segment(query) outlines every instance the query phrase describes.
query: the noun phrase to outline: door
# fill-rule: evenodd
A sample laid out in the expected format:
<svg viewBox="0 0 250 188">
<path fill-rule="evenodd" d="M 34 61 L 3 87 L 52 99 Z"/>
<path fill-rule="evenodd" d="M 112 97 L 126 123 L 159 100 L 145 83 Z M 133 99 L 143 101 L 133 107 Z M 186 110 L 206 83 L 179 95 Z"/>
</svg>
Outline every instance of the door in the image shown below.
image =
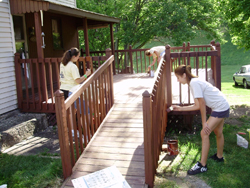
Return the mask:
<svg viewBox="0 0 250 188">
<path fill-rule="evenodd" d="M 15 39 L 16 52 L 21 54 L 21 59 L 28 59 L 29 57 L 28 49 L 27 38 L 26 28 L 25 19 L 24 15 L 13 15 L 13 23 L 14 27 Z M 21 65 L 22 71 L 22 88 L 25 88 L 25 77 L 26 77 L 28 81 L 28 85 L 29 89 L 31 87 L 30 72 L 30 65 L 28 64 L 23 64 Z M 25 71 L 26 69 L 26 73 Z"/>
</svg>

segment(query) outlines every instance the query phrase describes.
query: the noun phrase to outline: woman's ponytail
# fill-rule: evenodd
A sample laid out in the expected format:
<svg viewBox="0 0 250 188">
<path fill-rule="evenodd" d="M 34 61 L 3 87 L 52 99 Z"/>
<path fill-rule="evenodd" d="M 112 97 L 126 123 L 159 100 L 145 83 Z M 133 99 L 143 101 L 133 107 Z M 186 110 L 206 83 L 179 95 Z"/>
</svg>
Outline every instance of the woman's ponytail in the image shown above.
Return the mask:
<svg viewBox="0 0 250 188">
<path fill-rule="evenodd" d="M 76 48 L 71 48 L 70 50 L 66 51 L 63 55 L 62 60 L 61 60 L 64 66 L 66 66 L 70 60 L 71 60 L 72 56 L 78 56 L 79 52 L 80 51 Z"/>
</svg>

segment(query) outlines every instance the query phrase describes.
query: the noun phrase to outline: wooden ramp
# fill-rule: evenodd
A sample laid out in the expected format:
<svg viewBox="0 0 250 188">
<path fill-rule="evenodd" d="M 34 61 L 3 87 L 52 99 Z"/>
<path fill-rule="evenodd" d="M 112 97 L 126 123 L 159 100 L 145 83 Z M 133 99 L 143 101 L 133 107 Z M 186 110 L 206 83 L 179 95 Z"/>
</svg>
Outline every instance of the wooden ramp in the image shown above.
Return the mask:
<svg viewBox="0 0 250 188">
<path fill-rule="evenodd" d="M 65 181 L 62 187 L 73 187 L 71 180 L 105 168 L 110 166 L 115 165 L 132 188 L 144 188 L 145 176 L 144 156 L 143 133 L 143 125 L 142 102 L 142 94 L 145 90 L 149 90 L 153 83 L 153 78 L 150 78 L 145 72 L 140 74 L 120 74 L 114 76 L 114 93 L 115 103 L 99 129 L 90 142 L 74 167 L 72 175 Z"/>
</svg>

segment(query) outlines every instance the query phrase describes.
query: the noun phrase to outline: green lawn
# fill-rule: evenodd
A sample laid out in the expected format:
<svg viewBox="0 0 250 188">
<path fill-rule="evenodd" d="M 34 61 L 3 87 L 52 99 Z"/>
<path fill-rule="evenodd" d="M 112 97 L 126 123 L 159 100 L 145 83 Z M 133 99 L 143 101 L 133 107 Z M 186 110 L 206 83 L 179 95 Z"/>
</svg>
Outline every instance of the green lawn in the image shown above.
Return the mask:
<svg viewBox="0 0 250 188">
<path fill-rule="evenodd" d="M 0 185 L 7 184 L 9 188 L 13 187 L 14 188 L 47 188 L 52 187 L 50 188 L 60 187 L 62 183 L 63 178 L 62 167 L 61 159 L 55 159 L 47 157 L 31 156 L 17 156 L 5 154 L 0 154 Z"/>
<path fill-rule="evenodd" d="M 246 116 L 239 118 L 242 124 L 241 128 L 237 125 L 227 124 L 224 127 L 224 135 L 225 139 L 224 156 L 225 160 L 224 163 L 219 163 L 212 160 L 208 159 L 207 163 L 208 167 L 208 172 L 196 175 L 195 176 L 203 180 L 210 186 L 213 188 L 249 188 L 249 182 L 250 162 L 249 164 L 250 149 L 246 149 L 238 146 L 236 139 L 236 134 L 238 131 L 245 132 L 249 125 L 250 118 Z M 184 173 L 192 167 L 196 161 L 200 161 L 201 153 L 201 139 L 198 131 L 198 134 L 191 134 L 175 135 L 179 142 L 179 149 L 180 153 L 174 159 L 170 160 L 162 160 L 159 165 L 158 170 L 157 177 L 165 180 L 159 184 L 156 182 L 159 186 L 156 186 L 159 187 L 166 188 L 166 186 L 170 188 L 174 186 L 172 185 L 165 184 L 165 182 L 169 182 L 169 177 L 173 176 L 177 177 Z M 213 132 L 210 137 L 210 149 L 209 156 L 216 153 L 216 140 Z M 245 139 L 249 139 L 248 135 L 244 135 Z M 176 181 L 174 187 L 180 187 L 182 186 L 177 186 Z M 183 183 L 186 180 L 183 178 Z M 164 186 L 160 186 L 161 185 L 166 185 Z"/>
</svg>

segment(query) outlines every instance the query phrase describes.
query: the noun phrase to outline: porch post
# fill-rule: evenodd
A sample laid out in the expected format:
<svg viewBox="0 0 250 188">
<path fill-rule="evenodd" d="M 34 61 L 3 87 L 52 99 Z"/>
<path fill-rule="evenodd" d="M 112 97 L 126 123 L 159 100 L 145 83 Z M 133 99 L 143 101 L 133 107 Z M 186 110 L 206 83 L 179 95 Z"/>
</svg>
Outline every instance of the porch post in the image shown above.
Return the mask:
<svg viewBox="0 0 250 188">
<path fill-rule="evenodd" d="M 44 58 L 44 53 L 42 47 L 42 39 L 41 32 L 42 34 L 41 25 L 41 21 L 40 17 L 39 12 L 34 12 L 34 16 L 35 28 L 36 37 L 37 53 L 37 57 L 40 58 Z"/>
<path fill-rule="evenodd" d="M 113 27 L 113 23 L 110 23 L 110 31 L 111 45 L 112 55 L 116 56 L 115 55 L 115 51 L 114 42 Z M 113 74 L 115 75 L 116 74 L 115 69 L 115 60 L 111 63 L 113 63 Z"/>
<path fill-rule="evenodd" d="M 85 52 L 86 56 L 89 56 L 90 55 L 89 50 L 89 46 L 88 35 L 88 31 L 87 18 L 85 18 L 87 17 L 83 18 L 83 23 L 84 33 L 85 47 Z"/>
</svg>

